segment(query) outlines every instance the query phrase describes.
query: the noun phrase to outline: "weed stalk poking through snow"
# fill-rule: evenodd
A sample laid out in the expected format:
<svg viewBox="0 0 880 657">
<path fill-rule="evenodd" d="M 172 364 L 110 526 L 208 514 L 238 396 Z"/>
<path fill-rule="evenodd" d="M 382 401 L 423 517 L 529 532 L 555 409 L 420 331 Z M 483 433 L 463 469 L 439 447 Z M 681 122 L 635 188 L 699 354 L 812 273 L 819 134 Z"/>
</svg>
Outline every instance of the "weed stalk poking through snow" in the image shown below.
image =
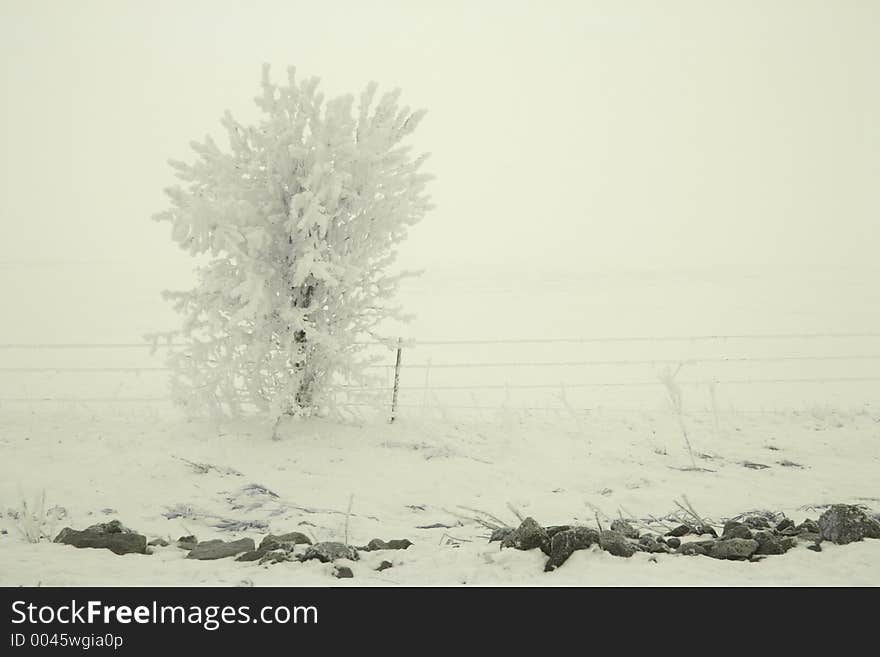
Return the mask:
<svg viewBox="0 0 880 657">
<path fill-rule="evenodd" d="M 682 365 L 680 363 L 674 372 L 667 366 L 660 371 L 658 375 L 659 379 L 665 386 L 669 403 L 678 421 L 692 464 L 694 470 L 698 469 L 684 423 L 683 398 L 682 389 L 675 379 L 681 369 Z"/>
<path fill-rule="evenodd" d="M 54 509 L 46 509 L 46 495 L 44 489 L 29 508 L 23 492 L 19 491 L 20 503 L 17 513 L 16 527 L 25 540 L 30 543 L 37 543 L 44 538 L 51 539 L 58 518 Z"/>
<path fill-rule="evenodd" d="M 347 547 L 349 544 L 349 526 L 354 495 L 351 493 L 349 499 L 346 515 L 344 533 L 344 543 Z"/>
</svg>

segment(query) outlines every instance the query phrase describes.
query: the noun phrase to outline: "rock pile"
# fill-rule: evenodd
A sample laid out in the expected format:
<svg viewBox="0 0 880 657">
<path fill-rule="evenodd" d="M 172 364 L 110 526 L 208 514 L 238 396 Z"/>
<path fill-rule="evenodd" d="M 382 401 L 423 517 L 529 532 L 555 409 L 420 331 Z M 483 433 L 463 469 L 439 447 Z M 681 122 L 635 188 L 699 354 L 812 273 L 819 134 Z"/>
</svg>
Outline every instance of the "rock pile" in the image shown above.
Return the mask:
<svg viewBox="0 0 880 657">
<path fill-rule="evenodd" d="M 77 548 L 88 548 L 107 549 L 119 555 L 134 553 L 143 554 L 147 553 L 146 537 L 131 530 L 122 525 L 120 521 L 114 520 L 107 523 L 101 523 L 90 526 L 83 530 L 75 530 L 69 527 L 64 527 L 54 539 L 55 543 L 67 544 Z"/>
<path fill-rule="evenodd" d="M 797 525 L 787 517 L 773 522 L 760 515 L 747 516 L 737 521 L 732 520 L 725 523 L 720 537 L 714 527 L 679 525 L 662 535 L 650 532 L 640 533 L 630 522 L 616 519 L 606 531 L 583 526 L 543 526 L 529 516 L 516 528 L 500 528 L 493 531 L 489 542 L 501 542 L 501 547 L 522 550 L 539 549 L 548 556 L 544 571 L 550 572 L 559 568 L 576 551 L 590 548 L 594 545 L 614 556 L 628 558 L 638 552 L 678 554 L 688 556 L 704 556 L 721 560 L 760 561 L 767 556 L 784 554 L 800 542 L 811 542 L 810 549 L 821 551 L 820 543 L 826 540 L 838 544 L 845 544 L 865 538 L 880 538 L 880 521 L 868 515 L 859 507 L 850 505 L 833 505 L 816 521 L 809 519 Z"/>
</svg>

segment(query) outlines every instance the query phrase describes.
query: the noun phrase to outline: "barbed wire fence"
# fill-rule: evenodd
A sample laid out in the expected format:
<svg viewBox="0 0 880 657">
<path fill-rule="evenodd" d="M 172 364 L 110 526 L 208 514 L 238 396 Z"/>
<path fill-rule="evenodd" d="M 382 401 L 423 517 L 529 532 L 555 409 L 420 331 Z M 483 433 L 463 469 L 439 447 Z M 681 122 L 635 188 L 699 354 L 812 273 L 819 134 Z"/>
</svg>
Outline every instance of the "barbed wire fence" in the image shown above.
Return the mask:
<svg viewBox="0 0 880 657">
<path fill-rule="evenodd" d="M 341 384 L 336 389 L 345 396 L 368 392 L 387 400 L 389 417 L 413 411 L 452 410 L 486 411 L 512 409 L 533 412 L 576 412 L 589 410 L 591 405 L 569 399 L 569 391 L 663 389 L 655 369 L 651 376 L 635 378 L 620 375 L 635 368 L 681 367 L 702 368 L 704 375 L 677 381 L 680 386 L 711 388 L 713 413 L 719 412 L 714 402 L 715 386 L 756 386 L 784 388 L 817 384 L 827 390 L 830 386 L 858 385 L 862 388 L 880 381 L 880 332 L 827 333 L 710 334 L 677 336 L 624 336 L 551 338 L 400 340 L 398 353 L 379 342 L 359 343 L 388 350 L 388 363 L 371 366 L 384 371 L 388 385 L 370 387 Z M 112 394 L 68 394 L 79 386 L 74 382 L 60 384 L 61 392 L 35 393 L 19 378 L 14 383 L 15 393 L 0 394 L 0 403 L 78 404 L 159 404 L 172 401 L 165 395 L 121 395 L 126 375 L 150 374 L 165 376 L 170 371 L 163 365 L 29 364 L 11 363 L 10 354 L 70 352 L 94 362 L 96 353 L 143 352 L 180 346 L 177 342 L 112 342 L 104 343 L 0 343 L 0 390 L 10 390 L 9 377 L 113 374 L 118 385 Z M 492 359 L 491 350 L 496 347 L 513 348 L 520 352 L 548 346 L 570 347 L 580 345 L 633 347 L 640 342 L 651 350 L 651 345 L 711 345 L 712 350 L 733 345 L 753 345 L 759 342 L 773 344 L 772 353 L 717 354 L 621 358 Z M 723 376 L 721 370 L 727 365 L 754 366 L 797 366 L 799 375 Z M 808 343 L 821 344 L 826 350 L 819 353 L 779 353 L 783 349 Z M 646 394 L 635 395 L 636 406 L 604 406 L 610 410 L 629 411 L 644 410 Z M 834 364 L 847 366 L 846 373 L 810 372 L 809 367 L 826 368 Z M 455 358 L 456 348 L 479 348 L 479 357 Z M 581 372 L 599 369 L 606 375 L 598 380 L 583 380 Z M 370 407 L 376 404 L 348 398 L 340 406 Z M 514 392 L 526 393 L 525 401 L 513 402 Z M 764 408 L 742 409 L 738 412 L 767 412 Z M 500 403 L 487 398 L 488 393 L 503 397 Z M 529 376 L 528 382 L 517 381 L 513 374 Z M 846 342 L 854 351 L 835 348 Z M 543 403 L 534 403 L 537 395 L 544 394 Z M 444 374 L 443 381 L 434 380 L 439 372 Z M 695 408 L 690 412 L 708 412 Z"/>
</svg>

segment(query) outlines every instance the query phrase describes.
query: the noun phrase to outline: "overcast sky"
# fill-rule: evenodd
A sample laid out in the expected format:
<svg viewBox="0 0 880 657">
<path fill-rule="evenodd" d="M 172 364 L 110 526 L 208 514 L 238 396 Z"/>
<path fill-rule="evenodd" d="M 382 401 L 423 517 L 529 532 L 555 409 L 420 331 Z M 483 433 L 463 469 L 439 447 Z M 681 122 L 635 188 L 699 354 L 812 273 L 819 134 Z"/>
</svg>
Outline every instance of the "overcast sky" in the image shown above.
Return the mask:
<svg viewBox="0 0 880 657">
<path fill-rule="evenodd" d="M 167 158 L 192 159 L 187 143 L 208 133 L 223 136 L 218 119 L 227 107 L 242 121 L 254 121 L 261 63 L 271 63 L 279 80 L 290 63 L 304 75 L 319 75 L 328 94 L 356 92 L 372 78 L 385 88 L 401 86 L 404 102 L 430 111 L 411 141 L 417 150 L 432 152 L 428 169 L 437 176 L 432 189 L 437 206 L 401 249 L 405 264 L 430 266 L 445 262 L 522 263 L 591 269 L 610 265 L 658 267 L 729 263 L 873 263 L 880 248 L 877 220 L 880 207 L 880 2 L 849 0 L 824 1 L 489 1 L 129 2 L 0 0 L 0 52 L 2 60 L 0 187 L 0 261 L 127 260 L 164 266 L 181 261 L 165 225 L 148 220 L 166 205 L 161 189 L 173 181 Z"/>
</svg>

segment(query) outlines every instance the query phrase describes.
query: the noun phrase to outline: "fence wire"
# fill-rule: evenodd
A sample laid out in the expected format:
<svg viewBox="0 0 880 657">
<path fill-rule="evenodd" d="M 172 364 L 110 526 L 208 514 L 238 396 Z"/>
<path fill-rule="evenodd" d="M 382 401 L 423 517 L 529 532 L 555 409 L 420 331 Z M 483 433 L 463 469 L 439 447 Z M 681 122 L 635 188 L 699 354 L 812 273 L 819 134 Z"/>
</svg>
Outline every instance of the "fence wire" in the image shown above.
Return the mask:
<svg viewBox="0 0 880 657">
<path fill-rule="evenodd" d="M 658 387 L 662 385 L 658 380 L 593 381 L 541 383 L 434 384 L 428 382 L 428 374 L 433 370 L 564 368 L 718 364 L 839 362 L 880 361 L 880 353 L 866 353 L 855 355 L 828 353 L 817 355 L 796 353 L 785 355 L 753 355 L 625 359 L 457 361 L 413 363 L 404 358 L 400 370 L 425 370 L 425 383 L 398 386 L 399 392 L 428 394 L 439 391 L 567 390 L 572 389 Z M 496 339 L 404 340 L 401 344 L 405 350 L 431 346 L 577 344 L 602 343 L 677 343 L 745 341 L 776 341 L 866 339 L 880 339 L 880 333 L 868 332 L 840 333 L 711 334 L 678 336 L 628 336 L 549 338 Z M 737 378 L 708 377 L 701 379 L 675 381 L 680 386 L 825 384 L 879 382 L 880 376 L 808 376 L 804 377 Z M 178 347 L 183 343 L 163 341 L 155 344 L 147 342 L 69 343 L 0 343 L 0 349 L 8 351 L 99 350 L 131 349 L 148 350 Z M 168 372 L 169 368 L 162 366 L 75 366 L 0 366 L 0 373 L 16 374 L 96 374 L 101 373 L 134 374 Z M 0 397 L 0 402 L 23 403 L 157 403 L 171 401 L 163 396 L 22 396 Z M 484 410 L 501 409 L 566 411 L 566 407 L 494 406 L 429 403 L 398 404 L 397 408 L 442 408 Z M 391 393 L 394 387 L 341 385 L 335 390 L 345 393 Z M 393 355 L 394 349 L 388 342 L 366 341 L 357 344 L 384 347 Z M 395 365 L 375 364 L 371 369 L 392 371 Z M 340 402 L 340 406 L 372 406 L 368 404 Z"/>
</svg>

